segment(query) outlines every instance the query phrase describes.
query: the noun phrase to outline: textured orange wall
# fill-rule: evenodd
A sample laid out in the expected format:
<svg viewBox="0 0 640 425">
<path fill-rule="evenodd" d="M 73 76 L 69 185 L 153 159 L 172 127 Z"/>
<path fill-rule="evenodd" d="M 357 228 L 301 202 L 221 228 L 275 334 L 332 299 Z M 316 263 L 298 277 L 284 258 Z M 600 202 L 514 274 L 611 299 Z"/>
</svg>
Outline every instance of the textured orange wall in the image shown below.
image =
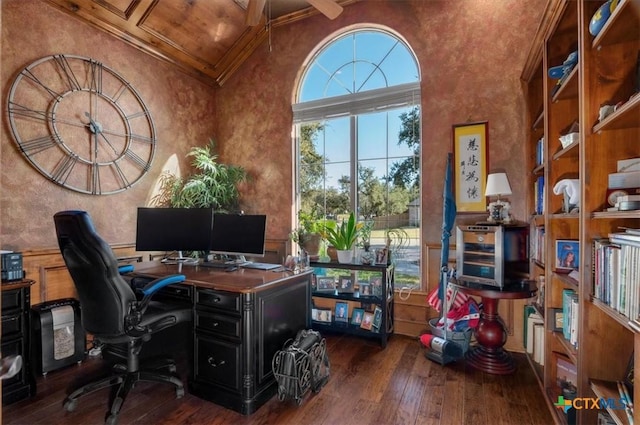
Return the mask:
<svg viewBox="0 0 640 425">
<path fill-rule="evenodd" d="M 1 164 L 0 197 L 1 248 L 18 250 L 57 246 L 52 217 L 55 212 L 65 209 L 83 209 L 89 211 L 99 232 L 111 243 L 134 242 L 136 207 L 143 206 L 166 160 L 175 152 L 185 168 L 185 155 L 191 146 L 204 144 L 215 135 L 215 89 L 187 76 L 175 68 L 135 49 L 111 36 L 59 11 L 42 0 L 2 0 L 2 67 L 0 84 L 2 88 L 2 127 L 0 133 Z M 17 72 L 32 62 L 44 56 L 59 53 L 88 56 L 104 63 L 124 76 L 139 92 L 152 113 L 158 137 L 158 145 L 151 171 L 137 184 L 125 192 L 107 196 L 91 196 L 70 191 L 48 181 L 33 168 L 20 154 L 9 131 L 6 114 L 6 103 L 9 88 Z"/>
<path fill-rule="evenodd" d="M 546 0 L 445 0 L 365 1 L 349 6 L 337 20 L 329 21 L 321 15 L 272 31 L 272 51 L 263 44 L 224 86 L 216 91 L 168 65 L 142 53 L 110 36 L 58 11 L 41 0 L 2 0 L 2 69 L 1 73 L 3 120 L 0 136 L 1 173 L 0 188 L 0 243 L 3 248 L 18 249 L 56 246 L 51 216 L 58 210 L 71 208 L 86 209 L 91 213 L 98 229 L 111 242 L 132 242 L 135 229 L 135 207 L 143 205 L 162 165 L 175 152 L 181 160 L 191 146 L 205 143 L 214 135 L 219 142 L 223 161 L 245 166 L 253 177 L 253 184 L 243 186 L 243 208 L 248 212 L 261 212 L 269 215 L 268 237 L 285 239 L 291 226 L 292 183 L 291 101 L 300 69 L 310 52 L 327 37 L 344 27 L 361 23 L 369 23 L 387 26 L 400 33 L 415 51 L 421 67 L 423 104 L 423 204 L 426 242 L 440 240 L 442 181 L 445 153 L 451 150 L 451 126 L 456 123 L 489 120 L 490 168 L 504 168 L 509 175 L 514 193 L 511 198 L 516 218 L 525 219 L 524 190 L 524 103 L 519 77 Z M 141 94 L 152 111 L 160 141 L 152 171 L 140 183 L 124 193 L 103 197 L 76 194 L 47 181 L 22 158 L 9 135 L 5 109 L 8 87 L 15 72 L 38 58 L 54 53 L 69 53 L 90 56 L 107 64 L 125 76 Z"/>
<path fill-rule="evenodd" d="M 278 236 L 285 237 L 289 228 L 292 200 L 291 178 L 292 173 L 291 104 L 299 73 L 308 55 L 329 36 L 344 27 L 364 23 L 386 26 L 401 34 L 408 42 L 417 56 L 422 74 L 423 120 L 422 124 L 423 158 L 422 167 L 424 179 L 422 202 L 426 242 L 440 241 L 442 217 L 442 185 L 446 156 L 452 145 L 452 124 L 489 120 L 490 168 L 506 168 L 514 194 L 511 198 L 516 219 L 526 220 L 524 174 L 525 106 L 519 77 L 547 0 L 408 0 L 403 1 L 364 1 L 347 7 L 340 17 L 332 22 L 321 15 L 284 27 L 274 27 L 272 34 L 272 51 L 263 45 L 218 92 L 217 114 L 221 138 L 226 141 L 223 153 L 232 162 L 242 163 L 259 177 L 250 193 L 251 209 L 266 212 L 272 218 L 268 224 Z"/>
</svg>

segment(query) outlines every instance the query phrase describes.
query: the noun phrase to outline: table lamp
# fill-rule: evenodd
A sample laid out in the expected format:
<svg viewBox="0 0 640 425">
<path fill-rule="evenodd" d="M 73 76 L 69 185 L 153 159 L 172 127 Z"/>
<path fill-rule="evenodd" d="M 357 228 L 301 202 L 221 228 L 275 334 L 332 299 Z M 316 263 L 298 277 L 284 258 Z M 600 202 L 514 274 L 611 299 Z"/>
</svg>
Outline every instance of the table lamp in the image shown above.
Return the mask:
<svg viewBox="0 0 640 425">
<path fill-rule="evenodd" d="M 485 193 L 486 197 L 496 196 L 497 200 L 489 204 L 488 208 L 489 214 L 488 221 L 492 223 L 500 223 L 509 224 L 511 221 L 511 217 L 509 212 L 510 208 L 510 202 L 501 200 L 499 196 L 512 194 L 511 188 L 506 173 L 501 172 L 497 173 L 489 174 L 487 181 Z"/>
</svg>

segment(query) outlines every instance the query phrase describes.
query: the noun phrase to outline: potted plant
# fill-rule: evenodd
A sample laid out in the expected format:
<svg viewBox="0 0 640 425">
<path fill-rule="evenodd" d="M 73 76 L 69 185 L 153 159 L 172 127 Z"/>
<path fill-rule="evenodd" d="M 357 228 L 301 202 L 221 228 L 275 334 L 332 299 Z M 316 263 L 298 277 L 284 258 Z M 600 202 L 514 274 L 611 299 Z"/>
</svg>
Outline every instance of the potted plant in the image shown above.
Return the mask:
<svg viewBox="0 0 640 425">
<path fill-rule="evenodd" d="M 316 216 L 312 213 L 308 213 L 303 211 L 299 211 L 298 216 L 298 227 L 291 232 L 289 236 L 292 241 L 296 243 L 313 259 L 317 259 L 319 253 L 322 240 L 322 236 L 321 232 L 322 228 L 322 224 L 319 217 Z"/>
<path fill-rule="evenodd" d="M 239 166 L 229 165 L 218 162 L 218 155 L 214 153 L 215 149 L 215 143 L 212 139 L 206 147 L 193 147 L 186 156 L 193 157 L 191 164 L 198 172 L 191 174 L 185 181 L 169 172 L 161 177 L 161 185 L 159 193 L 152 200 L 153 205 L 162 206 L 196 208 L 205 208 L 214 207 L 217 211 L 230 212 L 238 209 L 238 203 L 239 195 L 238 184 L 248 179 L 248 175 L 245 169 Z"/>
<path fill-rule="evenodd" d="M 363 223 L 357 223 L 353 213 L 351 213 L 348 219 L 343 221 L 339 224 L 334 221 L 328 221 L 324 223 L 322 234 L 324 239 L 337 250 L 338 260 L 341 263 L 350 263 L 353 256 L 353 247 L 357 240 Z"/>
</svg>

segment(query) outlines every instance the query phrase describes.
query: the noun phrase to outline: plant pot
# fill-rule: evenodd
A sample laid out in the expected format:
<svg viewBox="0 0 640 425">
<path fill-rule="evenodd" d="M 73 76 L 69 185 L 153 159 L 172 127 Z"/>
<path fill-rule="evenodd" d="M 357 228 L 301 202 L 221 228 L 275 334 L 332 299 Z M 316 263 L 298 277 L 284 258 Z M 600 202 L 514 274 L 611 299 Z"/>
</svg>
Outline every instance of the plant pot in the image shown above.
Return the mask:
<svg viewBox="0 0 640 425">
<path fill-rule="evenodd" d="M 330 260 L 335 262 L 338 261 L 337 251 L 335 247 L 331 246 L 328 246 L 326 251 L 327 255 L 330 259 Z"/>
<path fill-rule="evenodd" d="M 320 234 L 307 234 L 300 240 L 300 245 L 307 253 L 311 257 L 317 257 L 319 253 L 322 238 Z"/>
<path fill-rule="evenodd" d="M 353 251 L 351 250 L 337 250 L 337 254 L 338 262 L 341 263 L 351 263 L 352 261 L 353 255 Z"/>
</svg>

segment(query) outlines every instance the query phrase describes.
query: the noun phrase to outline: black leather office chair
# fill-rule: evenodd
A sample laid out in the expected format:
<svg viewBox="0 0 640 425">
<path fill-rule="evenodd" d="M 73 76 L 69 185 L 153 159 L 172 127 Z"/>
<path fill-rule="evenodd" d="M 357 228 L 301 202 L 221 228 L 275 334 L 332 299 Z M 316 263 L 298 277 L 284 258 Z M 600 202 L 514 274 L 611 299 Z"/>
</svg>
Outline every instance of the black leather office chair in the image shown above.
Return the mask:
<svg viewBox="0 0 640 425">
<path fill-rule="evenodd" d="M 84 211 L 63 211 L 55 214 L 54 219 L 58 242 L 64 260 L 73 280 L 80 300 L 82 324 L 85 330 L 103 344 L 118 344 L 127 346 L 127 365 L 114 365 L 110 375 L 76 389 L 64 400 L 64 407 L 69 411 L 74 411 L 79 397 L 98 390 L 116 385 L 106 423 L 115 424 L 121 408 L 128 393 L 137 381 L 156 381 L 175 385 L 177 398 L 184 396 L 184 386 L 175 373 L 175 364 L 167 362 L 148 370 L 140 367 L 139 354 L 144 342 L 149 340 L 154 333 L 193 318 L 191 308 L 187 307 L 162 308 L 151 301 L 153 294 L 159 289 L 169 284 L 181 282 L 186 278 L 182 275 L 173 275 L 152 281 L 142 289 L 142 296 L 140 300 L 122 276 L 116 259 L 110 247 L 96 232 L 88 213 Z"/>
</svg>

